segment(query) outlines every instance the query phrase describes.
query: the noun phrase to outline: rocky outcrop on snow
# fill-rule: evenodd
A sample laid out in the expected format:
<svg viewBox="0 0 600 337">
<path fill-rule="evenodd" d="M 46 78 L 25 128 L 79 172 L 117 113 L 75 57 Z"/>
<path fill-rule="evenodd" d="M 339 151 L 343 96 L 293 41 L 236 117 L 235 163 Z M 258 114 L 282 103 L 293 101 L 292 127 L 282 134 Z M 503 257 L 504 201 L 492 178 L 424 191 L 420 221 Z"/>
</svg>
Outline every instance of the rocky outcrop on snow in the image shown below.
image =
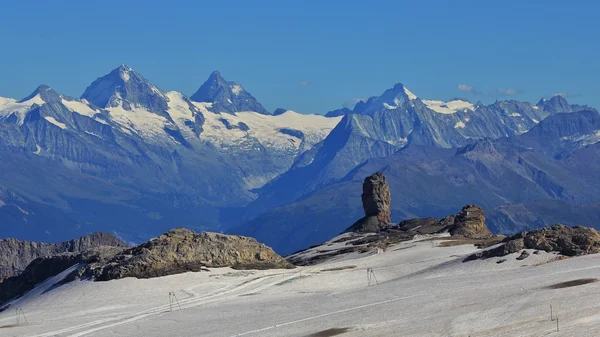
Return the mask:
<svg viewBox="0 0 600 337">
<path fill-rule="evenodd" d="M 162 276 L 190 271 L 198 271 L 208 267 L 231 267 L 235 269 L 269 269 L 292 268 L 294 267 L 270 248 L 252 238 L 204 232 L 196 233 L 187 229 L 180 228 L 172 230 L 139 246 L 127 249 L 104 261 L 89 264 L 80 274 L 101 281 L 128 277 L 147 278 Z"/>
<path fill-rule="evenodd" d="M 595 229 L 580 226 L 570 227 L 558 224 L 552 226 L 525 232 L 522 232 L 507 238 L 498 246 L 469 256 L 466 260 L 483 259 L 493 257 L 499 257 L 518 252 L 527 249 L 549 252 L 555 252 L 565 256 L 578 256 L 590 254 L 600 253 L 600 235 Z"/>
<path fill-rule="evenodd" d="M 376 232 L 383 228 L 387 227 L 391 222 L 391 213 L 390 209 L 391 195 L 389 186 L 385 178 L 380 171 L 364 179 L 362 188 L 363 192 L 361 198 L 365 216 L 352 225 L 347 231 L 367 232 Z"/>
<path fill-rule="evenodd" d="M 102 246 L 78 253 L 70 252 L 54 256 L 40 257 L 31 262 L 20 275 L 8 278 L 0 284 L 0 304 L 10 299 L 23 294 L 45 280 L 79 264 L 77 268 L 57 285 L 63 284 L 81 278 L 103 281 L 129 277 L 142 278 L 151 278 L 187 272 L 207 271 L 211 267 L 230 267 L 236 269 L 290 269 L 295 267 L 268 247 L 252 238 L 205 232 L 199 233 L 186 229 L 180 228 L 168 232 L 143 244 L 130 248 Z M 75 247 L 84 247 L 85 239 L 71 243 Z"/>
<path fill-rule="evenodd" d="M 475 205 L 465 205 L 462 209 L 454 218 L 453 224 L 449 228 L 450 235 L 460 235 L 467 238 L 480 239 L 488 238 L 494 236 L 485 224 L 485 216 L 482 208 Z"/>
<path fill-rule="evenodd" d="M 418 236 L 424 236 L 447 241 L 443 244 L 453 245 L 458 244 L 472 244 L 478 247 L 488 247 L 499 242 L 505 237 L 492 234 L 485 223 L 485 217 L 481 207 L 474 205 L 465 205 L 458 214 L 453 214 L 439 219 L 433 218 L 425 218 L 404 220 L 398 224 L 390 224 L 380 228 L 374 226 L 380 222 L 373 221 L 373 230 L 364 230 L 365 227 L 358 227 L 356 224 L 366 224 L 362 220 L 369 217 L 361 219 L 344 233 L 325 242 L 287 256 L 287 260 L 296 265 L 310 265 L 322 263 L 346 254 L 355 253 L 371 253 L 387 249 L 391 246 L 401 242 L 411 240 Z M 373 176 L 368 177 L 364 182 L 381 181 L 382 174 L 379 179 L 370 180 Z M 389 187 L 382 190 L 389 191 Z M 356 226 L 356 231 L 352 228 Z"/>
<path fill-rule="evenodd" d="M 38 258 L 57 255 L 65 253 L 72 253 L 77 254 L 95 249 L 101 247 L 126 247 L 127 245 L 114 235 L 109 233 L 98 232 L 65 242 L 57 243 L 43 243 L 17 240 L 12 238 L 0 240 L 0 282 L 6 278 L 20 274 L 33 261 Z"/>
</svg>

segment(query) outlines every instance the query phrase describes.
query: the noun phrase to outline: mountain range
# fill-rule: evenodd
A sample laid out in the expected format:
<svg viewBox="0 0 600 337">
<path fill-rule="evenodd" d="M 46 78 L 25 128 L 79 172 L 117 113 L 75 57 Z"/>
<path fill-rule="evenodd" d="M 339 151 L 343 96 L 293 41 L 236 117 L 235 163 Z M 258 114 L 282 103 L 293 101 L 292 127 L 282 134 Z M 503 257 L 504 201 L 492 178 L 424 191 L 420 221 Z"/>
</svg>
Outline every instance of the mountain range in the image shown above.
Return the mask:
<svg viewBox="0 0 600 337">
<path fill-rule="evenodd" d="M 592 205 L 600 203 L 600 177 L 589 163 L 599 163 L 600 126 L 598 112 L 590 107 L 570 104 L 558 95 L 532 103 L 509 100 L 486 105 L 457 98 L 446 101 L 421 99 L 400 83 L 380 95 L 357 103 L 354 107 L 331 111 L 323 115 L 303 114 L 281 108 L 271 113 L 237 82 L 225 80 L 219 72 L 213 72 L 192 96 L 161 89 L 125 64 L 92 82 L 79 99 L 65 96 L 44 85 L 22 100 L 0 98 L 0 171 L 0 221 L 7 224 L 0 229 L 0 236 L 40 241 L 60 241 L 97 231 L 111 231 L 127 241 L 140 242 L 176 226 L 254 236 L 280 253 L 288 253 L 328 239 L 350 225 L 362 211 L 357 201 L 363 177 L 382 170 L 396 193 L 392 201 L 392 218 L 396 221 L 412 217 L 438 216 L 455 211 L 461 204 L 481 204 L 489 215 L 492 229 L 505 233 L 545 225 L 557 217 L 567 224 L 598 219 L 598 213 Z"/>
</svg>

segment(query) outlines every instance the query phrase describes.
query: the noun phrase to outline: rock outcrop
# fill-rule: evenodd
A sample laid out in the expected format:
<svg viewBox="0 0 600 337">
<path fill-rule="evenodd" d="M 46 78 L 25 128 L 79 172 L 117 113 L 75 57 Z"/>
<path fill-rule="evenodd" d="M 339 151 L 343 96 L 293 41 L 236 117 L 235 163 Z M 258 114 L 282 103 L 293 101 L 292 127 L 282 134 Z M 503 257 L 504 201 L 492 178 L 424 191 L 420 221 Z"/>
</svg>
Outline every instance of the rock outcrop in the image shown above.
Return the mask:
<svg viewBox="0 0 600 337">
<path fill-rule="evenodd" d="M 10 238 L 0 240 L 0 282 L 9 277 L 20 274 L 32 261 L 40 257 L 57 255 L 65 253 L 73 253 L 77 254 L 97 248 L 105 246 L 110 247 L 127 247 L 127 245 L 114 235 L 109 233 L 99 232 L 68 241 L 54 244 L 25 241 Z"/>
<path fill-rule="evenodd" d="M 391 195 L 389 186 L 384 176 L 380 171 L 364 179 L 362 188 L 363 192 L 361 197 L 365 216 L 347 229 L 347 231 L 366 232 L 376 232 L 381 229 L 387 227 L 391 222 L 391 211 L 390 207 L 391 199 Z"/>
<path fill-rule="evenodd" d="M 144 278 L 149 278 L 191 271 L 199 271 L 204 268 L 215 267 L 231 267 L 235 269 L 274 269 L 293 268 L 295 267 L 277 254 L 270 248 L 252 238 L 214 233 L 196 233 L 187 229 L 180 228 L 172 230 L 141 245 L 124 250 L 108 260 L 89 264 L 84 271 L 80 271 L 80 275 L 89 276 L 100 281 L 129 277 Z"/>
<path fill-rule="evenodd" d="M 103 246 L 79 253 L 70 252 L 54 256 L 40 257 L 31 262 L 20 275 L 11 277 L 0 283 L 0 304 L 10 299 L 21 295 L 32 289 L 35 285 L 76 265 L 81 264 L 59 284 L 65 283 L 80 278 L 87 278 L 96 281 L 103 281 L 128 277 L 149 278 L 169 275 L 191 271 L 201 271 L 211 267 L 231 267 L 235 269 L 290 269 L 295 267 L 268 247 L 252 238 L 214 233 L 196 233 L 188 229 L 179 228 L 170 231 L 145 243 L 131 248 Z M 73 246 L 83 248 L 78 243 L 87 242 L 79 240 Z"/>
<path fill-rule="evenodd" d="M 485 216 L 482 208 L 475 205 L 467 205 L 462 208 L 462 210 L 455 216 L 453 225 L 449 229 L 450 235 L 460 235 L 464 237 L 476 239 L 480 239 L 492 237 L 493 235 L 486 225 L 485 222 Z"/>
<path fill-rule="evenodd" d="M 559 224 L 526 232 L 522 232 L 510 237 L 505 238 L 500 246 L 474 254 L 468 257 L 467 260 L 482 259 L 493 257 L 499 257 L 518 252 L 527 249 L 537 250 L 549 252 L 556 252 L 565 256 L 576 256 L 599 253 L 600 251 L 600 235 L 595 229 L 580 226 L 570 227 Z"/>
</svg>

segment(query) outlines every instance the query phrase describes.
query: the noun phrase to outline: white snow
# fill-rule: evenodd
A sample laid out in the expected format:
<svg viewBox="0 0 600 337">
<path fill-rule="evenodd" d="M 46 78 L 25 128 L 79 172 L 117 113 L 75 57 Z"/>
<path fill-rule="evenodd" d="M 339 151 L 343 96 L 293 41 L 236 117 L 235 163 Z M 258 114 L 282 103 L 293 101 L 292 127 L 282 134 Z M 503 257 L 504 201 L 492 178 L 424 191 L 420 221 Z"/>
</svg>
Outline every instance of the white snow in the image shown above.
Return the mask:
<svg viewBox="0 0 600 337">
<path fill-rule="evenodd" d="M 170 136 L 164 131 L 164 127 L 172 124 L 164 117 L 149 111 L 144 108 L 132 105 L 131 110 L 127 110 L 122 107 L 122 104 L 115 107 L 110 107 L 106 109 L 111 120 L 119 125 L 123 131 L 129 134 L 135 133 L 142 137 L 148 141 L 167 143 L 172 143 L 174 142 Z"/>
<path fill-rule="evenodd" d="M 8 117 L 13 114 L 17 116 L 18 120 L 17 124 L 22 126 L 24 119 L 28 112 L 34 104 L 41 105 L 45 104 L 45 102 L 38 93 L 37 95 L 26 101 L 20 103 L 13 99 L 9 98 L 0 98 L 0 118 Z"/>
<path fill-rule="evenodd" d="M 507 262 L 497 263 L 501 258 L 463 262 L 466 255 L 477 250 L 471 245 L 438 248 L 438 241 L 410 241 L 389 247 L 382 254 L 360 254 L 324 264 L 298 268 L 294 270 L 238 271 L 227 268 L 213 269 L 209 272 L 191 273 L 139 280 L 130 278 L 106 282 L 77 281 L 58 287 L 53 287 L 66 273 L 43 283 L 26 296 L 13 302 L 10 309 L 0 313 L 0 329 L 2 336 L 103 336 L 156 337 L 160 336 L 263 337 L 312 336 L 334 328 L 348 328 L 343 337 L 374 336 L 399 336 L 422 337 L 430 336 L 483 337 L 567 336 L 588 337 L 600 336 L 600 312 L 598 308 L 598 282 L 555 290 L 548 287 L 560 282 L 597 277 L 600 270 L 600 256 L 592 255 L 551 262 L 558 257 L 550 253 L 532 254 L 523 261 L 516 260 L 517 253 L 502 258 Z M 21 308 L 30 324 L 17 326 L 14 308 Z M 560 332 L 556 333 L 556 322 L 550 320 L 550 304 L 560 320 Z M 367 268 L 372 269 L 377 280 L 368 285 Z M 168 292 L 174 292 L 177 300 L 171 308 Z"/>
<path fill-rule="evenodd" d="M 447 102 L 436 100 L 421 100 L 427 107 L 436 112 L 444 114 L 453 114 L 461 110 L 467 110 L 474 111 L 475 107 L 472 103 L 460 100 L 455 100 Z"/>
<path fill-rule="evenodd" d="M 91 107 L 90 103 L 84 99 L 80 101 L 78 100 L 67 100 L 63 98 L 61 100 L 62 104 L 70 110 L 77 113 L 91 118 L 100 123 L 107 124 L 105 121 L 95 116 L 101 112 Z"/>
<path fill-rule="evenodd" d="M 410 100 L 414 100 L 418 98 L 417 96 L 405 87 L 404 86 L 404 91 L 406 95 L 407 95 Z"/>
<path fill-rule="evenodd" d="M 326 117 L 322 115 L 316 115 L 302 114 L 289 110 L 282 114 L 275 116 L 262 114 L 255 112 L 239 112 L 234 114 L 222 113 L 214 113 L 206 110 L 206 104 L 193 102 L 195 106 L 199 108 L 205 118 L 204 130 L 200 137 L 224 149 L 234 147 L 249 150 L 255 149 L 254 141 L 257 141 L 264 146 L 287 151 L 298 151 L 303 140 L 280 131 L 282 129 L 289 129 L 301 131 L 305 136 L 305 141 L 312 145 L 324 139 L 343 117 Z M 226 121 L 236 128 L 228 129 L 222 120 Z M 237 127 L 245 123 L 249 130 L 245 131 Z"/>
<path fill-rule="evenodd" d="M 510 116 L 513 117 L 521 117 L 522 115 L 518 113 L 511 113 Z"/>
<path fill-rule="evenodd" d="M 54 117 L 48 116 L 44 116 L 44 120 L 45 119 L 52 124 L 62 129 L 67 129 L 67 125 L 61 122 L 57 121 Z"/>
<path fill-rule="evenodd" d="M 537 106 L 532 106 L 532 107 L 534 110 L 538 110 L 540 108 Z"/>
<path fill-rule="evenodd" d="M 231 89 L 232 91 L 235 95 L 239 95 L 243 90 L 243 89 L 239 84 L 235 84 L 233 85 L 232 85 Z"/>
<path fill-rule="evenodd" d="M 465 128 L 466 126 L 464 122 L 463 121 L 459 121 L 455 124 L 454 128 Z"/>
</svg>

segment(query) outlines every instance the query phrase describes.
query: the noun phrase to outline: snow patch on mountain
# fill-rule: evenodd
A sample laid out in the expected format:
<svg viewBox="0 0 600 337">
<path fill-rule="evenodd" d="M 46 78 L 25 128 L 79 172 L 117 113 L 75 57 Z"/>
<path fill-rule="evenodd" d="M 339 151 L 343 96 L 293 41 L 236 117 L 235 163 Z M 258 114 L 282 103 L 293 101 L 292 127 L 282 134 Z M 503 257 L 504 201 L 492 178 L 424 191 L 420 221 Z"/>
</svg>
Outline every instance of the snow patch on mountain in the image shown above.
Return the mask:
<svg viewBox="0 0 600 337">
<path fill-rule="evenodd" d="M 455 128 L 465 128 L 466 126 L 466 124 L 462 121 L 460 121 L 456 123 L 454 127 Z"/>
<path fill-rule="evenodd" d="M 53 117 L 49 116 L 44 116 L 44 119 L 51 123 L 52 124 L 62 129 L 67 129 L 67 125 L 61 122 L 60 122 Z"/>
<path fill-rule="evenodd" d="M 276 116 L 263 114 L 255 112 L 239 112 L 234 114 L 216 113 L 207 110 L 207 103 L 192 103 L 201 110 L 206 120 L 201 138 L 223 149 L 234 147 L 246 150 L 261 150 L 253 139 L 257 141 L 263 146 L 281 150 L 298 151 L 303 140 L 312 146 L 324 139 L 343 117 L 327 117 L 320 115 L 301 114 L 290 110 Z M 294 130 L 302 134 L 304 139 L 294 135 Z"/>
<path fill-rule="evenodd" d="M 131 105 L 129 110 L 125 110 L 120 101 L 118 105 L 114 107 L 110 107 L 106 109 L 109 113 L 110 119 L 120 126 L 122 131 L 128 134 L 136 134 L 148 141 L 167 143 L 173 143 L 173 141 L 164 130 L 165 126 L 171 125 L 173 124 L 164 117 L 149 111 L 139 106 Z"/>
<path fill-rule="evenodd" d="M 233 84 L 231 88 L 232 92 L 236 95 L 239 95 L 243 90 L 243 89 L 239 84 L 235 84 L 234 85 Z"/>
<path fill-rule="evenodd" d="M 444 114 L 453 114 L 461 110 L 474 111 L 476 107 L 471 103 L 466 101 L 458 100 L 454 100 L 447 102 L 436 100 L 422 100 L 423 103 L 430 109 L 436 112 Z"/>
<path fill-rule="evenodd" d="M 405 87 L 404 86 L 404 91 L 406 95 L 407 95 L 410 100 L 414 100 L 418 98 L 417 96 L 408 89 Z"/>
<path fill-rule="evenodd" d="M 19 102 L 13 99 L 9 98 L 2 98 L 0 101 L 0 118 L 4 118 L 8 117 L 12 115 L 16 115 L 18 120 L 17 124 L 22 125 L 25 117 L 27 113 L 35 103 L 40 106 L 46 103 L 39 94 L 38 94 L 26 101 Z"/>
</svg>

